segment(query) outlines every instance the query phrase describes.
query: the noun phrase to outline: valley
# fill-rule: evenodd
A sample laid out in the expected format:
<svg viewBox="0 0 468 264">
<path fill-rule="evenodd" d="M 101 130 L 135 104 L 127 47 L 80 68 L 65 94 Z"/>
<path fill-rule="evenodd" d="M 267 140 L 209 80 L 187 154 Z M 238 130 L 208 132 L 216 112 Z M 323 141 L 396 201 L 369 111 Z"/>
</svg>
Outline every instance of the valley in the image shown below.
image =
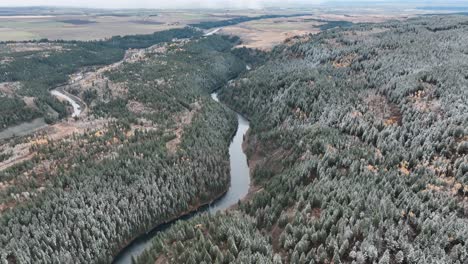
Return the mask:
<svg viewBox="0 0 468 264">
<path fill-rule="evenodd" d="M 121 251 L 113 261 L 113 263 L 118 264 L 131 263 L 133 258 L 137 258 L 146 250 L 151 249 L 153 239 L 157 234 L 166 230 L 179 221 L 185 221 L 197 215 L 205 213 L 214 214 L 219 211 L 226 210 L 237 204 L 239 200 L 245 199 L 250 187 L 250 177 L 249 168 L 247 162 L 247 158 L 243 151 L 242 147 L 243 139 L 249 128 L 249 123 L 242 115 L 237 114 L 238 126 L 229 148 L 230 170 L 230 182 L 229 189 L 219 197 L 211 202 L 198 208 L 194 211 L 188 213 L 178 217 L 164 224 L 157 226 L 145 234 L 137 238 Z M 219 102 L 216 92 L 210 95 L 214 101 Z"/>
<path fill-rule="evenodd" d="M 137 263 L 407 263 L 463 263 L 466 259 L 468 198 L 466 194 L 466 146 L 467 111 L 461 110 L 467 107 L 467 85 L 464 72 L 466 61 L 463 47 L 466 17 L 462 16 L 413 18 L 408 21 L 358 25 L 350 28 L 329 30 L 308 39 L 276 47 L 269 56 L 267 62 L 229 83 L 220 93 L 220 99 L 250 119 L 251 127 L 246 145 L 246 153 L 253 166 L 252 180 L 257 190 L 250 199 L 240 203 L 236 210 L 223 214 L 198 216 L 186 222 L 180 222 L 156 236 L 152 248 L 138 258 Z M 445 42 L 449 35 L 451 39 L 449 47 L 440 49 L 437 43 Z M 436 67 L 428 66 L 435 61 L 444 63 Z"/>
<path fill-rule="evenodd" d="M 30 216 L 28 226 L 36 235 L 35 243 L 30 240 L 28 231 L 18 242 L 29 247 L 38 249 L 45 241 L 41 235 L 41 228 L 35 224 L 38 217 L 63 217 L 73 219 L 90 216 L 89 210 L 98 212 L 96 217 L 107 211 L 102 232 L 93 234 L 108 237 L 115 241 L 109 244 L 100 239 L 99 243 L 90 242 L 93 247 L 70 245 L 56 256 L 66 262 L 70 259 L 69 250 L 87 253 L 73 256 L 84 261 L 98 258 L 109 260 L 128 241 L 156 225 L 159 221 L 149 215 L 157 215 L 161 223 L 184 212 L 193 210 L 224 193 L 229 185 L 228 145 L 235 130 L 236 116 L 209 97 L 211 92 L 246 68 L 245 64 L 230 52 L 229 48 L 237 40 L 226 37 L 214 36 L 200 38 L 195 36 L 193 41 L 175 41 L 170 46 L 151 49 L 145 60 L 129 60 L 85 76 L 97 76 L 95 85 L 81 86 L 88 78 L 79 79 L 62 89 L 61 94 L 68 90 L 72 93 L 77 87 L 83 94 L 77 93 L 87 104 L 86 110 L 78 116 L 57 123 L 31 136 L 21 137 L 4 145 L 7 154 L 11 147 L 21 148 L 25 154 L 24 158 L 17 158 L 18 162 L 1 171 L 1 186 L 2 222 L 28 213 L 31 206 L 37 206 L 40 215 Z M 45 228 L 60 230 L 63 242 L 65 237 L 74 240 L 76 227 L 71 226 L 41 225 Z M 160 206 L 147 207 L 139 202 L 152 195 L 159 198 L 150 203 L 169 203 L 165 210 Z M 160 172 L 141 177 L 134 174 L 137 168 L 144 168 L 149 165 Z M 32 258 L 42 259 L 41 255 L 23 255 L 14 249 L 16 260 L 21 261 Z M 11 236 L 15 224 L 1 224 L 2 234 Z M 109 199 L 120 199 L 120 207 L 100 207 L 109 203 Z M 96 176 L 110 168 L 118 169 L 104 178 Z M 48 207 L 58 202 L 75 204 L 70 207 Z M 141 217 L 148 217 L 146 227 L 136 224 Z M 114 86 L 122 87 L 121 92 L 113 93 L 108 90 Z M 192 70 L 194 66 L 188 60 L 204 61 L 196 65 L 197 71 Z M 99 85 L 99 77 L 108 80 L 108 85 Z M 89 204 L 89 194 L 99 190 L 94 196 L 93 203 Z M 211 155 L 197 153 L 210 147 Z M 2 244 L 4 249 L 14 248 L 16 244 Z M 142 213 L 141 206 L 146 207 L 154 213 Z M 124 208 L 131 208 L 130 204 L 139 204 L 122 215 Z M 134 220 L 121 220 L 124 215 L 131 216 Z M 189 119 L 179 120 L 187 113 L 191 113 Z M 177 139 L 178 143 L 170 149 L 171 142 Z M 121 162 L 131 164 L 132 167 L 120 166 Z M 109 212 L 116 214 L 112 219 L 108 217 Z M 60 208 L 68 208 L 71 210 L 59 212 Z M 86 87 L 93 96 L 87 97 Z M 161 199 L 161 193 L 171 198 Z M 162 79 L 154 78 L 155 71 Z M 114 226 L 114 231 L 109 230 L 108 226 Z M 147 188 L 146 195 L 140 192 Z M 156 193 L 154 187 L 162 189 Z M 206 175 L 201 178 L 194 175 Z M 9 237 L 1 236 L 9 241 Z"/>
<path fill-rule="evenodd" d="M 0 230 L 0 262 L 5 263 L 354 263 L 465 263 L 468 259 L 468 54 L 467 47 L 468 17 L 460 14 L 419 15 L 413 10 L 379 12 L 369 9 L 347 14 L 333 10 L 311 14 L 294 8 L 281 13 L 276 10 L 186 11 L 114 10 L 111 15 L 106 10 L 52 9 L 63 13 L 49 16 L 50 8 L 34 10 L 25 9 L 16 15 L 46 24 L 57 19 L 85 30 L 106 30 L 105 36 L 61 40 L 11 41 L 0 44 Z M 107 30 L 99 24 L 110 23 L 110 19 L 125 23 L 138 23 L 142 28 Z M 136 34 L 119 36 L 114 35 L 128 30 Z M 68 28 L 58 34 L 71 35 Z M 52 32 L 53 26 L 43 26 Z"/>
</svg>

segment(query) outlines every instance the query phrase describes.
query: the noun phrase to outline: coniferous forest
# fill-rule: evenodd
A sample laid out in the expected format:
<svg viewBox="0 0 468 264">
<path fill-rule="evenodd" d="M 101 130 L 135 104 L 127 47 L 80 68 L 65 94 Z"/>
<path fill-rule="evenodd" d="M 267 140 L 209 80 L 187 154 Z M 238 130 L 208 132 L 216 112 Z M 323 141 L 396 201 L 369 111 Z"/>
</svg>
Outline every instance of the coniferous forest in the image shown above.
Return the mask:
<svg viewBox="0 0 468 264">
<path fill-rule="evenodd" d="M 101 66 L 117 62 L 123 58 L 126 50 L 146 48 L 155 44 L 169 42 L 173 39 L 180 39 L 194 37 L 200 37 L 202 33 L 192 28 L 183 28 L 157 32 L 150 35 L 116 36 L 106 40 L 98 41 L 64 41 L 60 40 L 52 41 L 46 40 L 33 41 L 24 44 L 36 44 L 46 49 L 19 51 L 9 49 L 7 45 L 13 43 L 0 43 L 0 56 L 7 58 L 8 63 L 0 63 L 0 82 L 18 82 L 20 87 L 15 92 L 17 96 L 26 96 L 34 98 L 37 109 L 30 109 L 17 98 L 0 98 L 0 130 L 5 127 L 27 121 L 40 116 L 50 116 L 51 109 L 59 114 L 60 119 L 65 117 L 67 113 L 64 106 L 49 94 L 49 90 L 66 83 L 70 75 L 85 67 Z"/>
<path fill-rule="evenodd" d="M 9 263 L 107 263 L 129 242 L 137 236 L 158 225 L 211 201 L 225 192 L 229 184 L 229 169 L 228 146 L 237 124 L 234 113 L 211 99 L 210 93 L 244 70 L 246 64 L 230 51 L 239 39 L 220 36 L 201 38 L 196 36 L 191 39 L 166 42 L 156 47 L 165 52 L 148 52 L 143 59 L 135 63 L 125 62 L 120 67 L 104 72 L 109 81 L 127 88 L 118 95 L 106 96 L 97 85 L 87 92 L 97 96 L 88 96 L 90 114 L 94 118 L 106 118 L 110 121 L 100 129 L 88 129 L 84 134 L 76 134 L 65 140 L 55 141 L 51 140 L 30 146 L 35 154 L 33 159 L 18 164 L 0 172 L 0 182 L 13 183 L 1 192 L 0 201 L 14 206 L 0 215 L 0 260 Z"/>
<path fill-rule="evenodd" d="M 0 259 L 2 263 L 110 263 L 116 254 L 133 239 L 154 227 L 192 211 L 222 195 L 229 186 L 229 145 L 237 125 L 234 109 L 250 120 L 250 128 L 244 143 L 251 171 L 252 183 L 250 194 L 233 208 L 214 214 L 202 213 L 188 220 L 180 221 L 156 235 L 151 248 L 135 259 L 134 263 L 353 263 L 357 264 L 468 263 L 468 46 L 468 16 L 426 16 L 405 20 L 327 29 L 317 34 L 291 38 L 268 52 L 239 48 L 240 38 L 215 35 L 204 37 L 199 30 L 188 28 L 138 36 L 116 37 L 100 42 L 58 42 L 65 49 L 52 56 L 37 56 L 19 53 L 16 61 L 0 65 L 4 82 L 20 82 L 19 93 L 42 100 L 59 112 L 63 105 L 49 98 L 48 89 L 66 80 L 68 75 L 82 68 L 118 62 L 131 49 L 146 49 L 143 53 L 103 72 L 103 85 L 93 83 L 88 90 L 69 90 L 86 102 L 87 119 L 108 121 L 103 126 L 77 133 L 66 139 L 42 141 L 30 147 L 33 158 L 0 171 L 0 205 L 9 205 L 8 209 L 0 212 Z M 14 110 L 18 115 L 0 122 L 7 125 L 41 116 L 45 112 L 28 110 L 17 97 L 4 97 L 10 107 L 0 107 L 0 113 Z M 209 95 L 217 89 L 224 106 L 213 101 Z M 13 154 L 0 152 L 0 160 L 9 158 Z M 28 138 L 18 138 L 12 145 L 26 142 Z M 52 70 L 71 61 L 72 65 Z M 32 67 L 29 71 L 18 71 L 22 67 Z M 53 73 L 46 78 L 42 70 Z"/>
<path fill-rule="evenodd" d="M 294 39 L 274 49 L 264 64 L 244 74 L 221 90 L 220 99 L 252 120 L 246 148 L 252 168 L 255 193 L 252 198 L 242 202 L 234 212 L 209 216 L 200 216 L 188 222 L 180 223 L 155 238 L 151 249 L 137 259 L 139 263 L 278 263 L 468 263 L 468 217 L 468 57 L 467 48 L 468 18 L 464 16 L 435 17 L 431 16 L 400 22 L 357 25 L 347 29 L 332 29 L 313 36 Z"/>
</svg>

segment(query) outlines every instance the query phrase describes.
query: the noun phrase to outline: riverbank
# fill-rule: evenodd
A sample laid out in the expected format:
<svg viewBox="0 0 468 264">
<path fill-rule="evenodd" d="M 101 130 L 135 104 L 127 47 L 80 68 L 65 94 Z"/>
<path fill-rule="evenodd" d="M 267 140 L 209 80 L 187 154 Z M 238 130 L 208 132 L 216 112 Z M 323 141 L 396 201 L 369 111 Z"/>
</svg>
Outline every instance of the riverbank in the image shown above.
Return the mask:
<svg viewBox="0 0 468 264">
<path fill-rule="evenodd" d="M 135 236 L 131 239 L 127 240 L 119 249 L 116 254 L 113 255 L 113 264 L 118 264 L 131 263 L 132 257 L 140 255 L 146 248 L 146 244 L 150 244 L 153 237 L 159 232 L 163 231 L 168 228 L 174 223 L 185 218 L 189 218 L 195 215 L 200 212 L 203 212 L 208 209 L 210 205 L 223 198 L 223 197 L 228 191 L 228 189 L 215 196 L 215 198 L 205 202 L 190 206 L 189 209 L 163 222 L 159 223 L 155 225 L 147 231 L 140 232 Z"/>
<path fill-rule="evenodd" d="M 45 122 L 44 118 L 37 118 L 29 122 L 25 122 L 18 125 L 9 127 L 1 131 L 0 132 L 0 140 L 8 139 L 14 137 L 19 137 L 27 135 L 39 130 L 47 126 L 46 122 Z"/>
<path fill-rule="evenodd" d="M 75 96 L 73 96 L 64 91 L 63 90 L 63 89 L 58 88 L 56 89 L 51 91 L 50 93 L 59 99 L 59 100 L 66 101 L 73 107 L 73 110 L 72 117 L 79 117 L 82 112 L 84 104 Z"/>
<path fill-rule="evenodd" d="M 142 232 L 124 246 L 121 249 L 115 256 L 113 262 L 115 264 L 127 264 L 131 263 L 132 257 L 141 255 L 141 253 L 152 245 L 151 240 L 157 233 L 166 229 L 179 220 L 187 220 L 196 215 L 203 212 L 215 213 L 222 210 L 229 210 L 238 204 L 238 201 L 242 200 L 248 195 L 250 188 L 250 170 L 248 166 L 247 157 L 244 152 L 243 145 L 245 136 L 250 127 L 249 121 L 236 112 L 238 121 L 238 127 L 234 133 L 229 147 L 230 165 L 230 184 L 228 189 L 209 202 L 201 203 L 197 206 L 194 206 L 165 222 L 157 224 L 148 232 Z M 221 103 L 218 99 L 217 94 L 213 93 L 211 96 L 214 101 Z"/>
</svg>

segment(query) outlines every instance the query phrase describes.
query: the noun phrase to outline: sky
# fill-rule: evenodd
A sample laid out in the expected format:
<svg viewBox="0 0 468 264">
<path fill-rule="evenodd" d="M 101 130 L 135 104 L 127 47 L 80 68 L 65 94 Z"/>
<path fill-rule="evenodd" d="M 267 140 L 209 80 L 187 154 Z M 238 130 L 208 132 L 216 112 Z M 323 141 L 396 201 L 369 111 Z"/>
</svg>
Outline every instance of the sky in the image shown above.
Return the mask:
<svg viewBox="0 0 468 264">
<path fill-rule="evenodd" d="M 278 7 L 285 7 L 309 4 L 321 4 L 332 3 L 336 1 L 347 3 L 353 3 L 357 0 L 0 0 L 0 6 L 57 6 L 67 6 L 87 8 L 175 8 L 258 8 L 275 6 Z M 444 4 L 450 1 L 434 0 L 409 0 L 422 5 L 427 5 L 437 3 Z M 404 0 L 358 0 L 359 2 L 380 3 L 393 2 L 397 1 L 404 2 L 409 2 Z M 468 1 L 464 0 L 451 0 L 452 3 L 463 3 Z"/>
<path fill-rule="evenodd" d="M 322 2 L 325 0 L 241 0 L 20 0 L 0 0 L 0 6 L 40 6 L 44 5 L 51 6 L 67 6 L 105 8 L 198 8 L 196 7 L 205 8 L 259 8 L 267 6 L 292 5 L 305 2 L 316 3 Z"/>
</svg>

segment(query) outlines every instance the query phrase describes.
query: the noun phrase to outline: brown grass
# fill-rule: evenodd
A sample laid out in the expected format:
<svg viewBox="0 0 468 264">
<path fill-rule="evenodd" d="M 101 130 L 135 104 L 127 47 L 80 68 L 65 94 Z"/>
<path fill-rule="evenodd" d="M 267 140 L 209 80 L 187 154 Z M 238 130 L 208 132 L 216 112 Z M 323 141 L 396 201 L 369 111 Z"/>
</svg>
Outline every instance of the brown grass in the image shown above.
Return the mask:
<svg viewBox="0 0 468 264">
<path fill-rule="evenodd" d="M 419 82 L 422 89 L 415 92 L 409 96 L 414 108 L 420 112 L 431 112 L 436 113 L 439 119 L 442 118 L 442 113 L 440 101 L 436 98 L 435 93 L 436 88 L 434 84 L 423 82 Z"/>
<path fill-rule="evenodd" d="M 16 94 L 16 92 L 20 87 L 20 83 L 18 82 L 2 82 L 4 83 L 0 83 L 0 95 L 12 96 Z"/>
<path fill-rule="evenodd" d="M 402 115 L 398 106 L 390 102 L 383 96 L 375 94 L 370 94 L 364 98 L 364 102 L 372 113 L 373 113 L 376 118 L 382 120 L 386 126 L 390 126 L 395 124 L 400 126 L 402 123 Z"/>
<path fill-rule="evenodd" d="M 161 255 L 156 259 L 155 264 L 164 264 L 169 263 L 169 262 L 165 255 Z"/>
<path fill-rule="evenodd" d="M 321 24 L 318 22 L 310 20 L 313 16 L 301 16 L 303 17 L 282 18 L 266 19 L 246 22 L 236 25 L 225 27 L 219 33 L 239 36 L 243 42 L 240 46 L 244 46 L 250 48 L 254 48 L 268 50 L 277 45 L 287 41 L 292 44 L 291 40 L 300 41 L 300 39 L 293 39 L 297 36 L 306 36 L 320 32 L 320 31 L 317 27 Z"/>
<path fill-rule="evenodd" d="M 191 111 L 188 110 L 176 117 L 177 122 L 176 127 L 176 128 L 173 132 L 175 133 L 176 137 L 166 143 L 166 147 L 169 153 L 170 153 L 174 154 L 177 150 L 182 140 L 182 137 L 184 132 L 184 128 L 189 125 L 190 125 L 194 117 L 201 109 L 201 105 L 198 103 L 194 103 Z"/>
<path fill-rule="evenodd" d="M 51 43 L 9 43 L 11 44 L 6 44 L 6 45 L 9 49 L 12 52 L 29 52 L 48 51 L 60 51 L 64 50 L 62 46 Z"/>
<path fill-rule="evenodd" d="M 353 53 L 351 54 L 346 55 L 341 58 L 337 60 L 333 61 L 333 63 L 332 63 L 335 68 L 342 68 L 349 67 L 353 61 L 357 56 L 357 54 Z"/>
</svg>

